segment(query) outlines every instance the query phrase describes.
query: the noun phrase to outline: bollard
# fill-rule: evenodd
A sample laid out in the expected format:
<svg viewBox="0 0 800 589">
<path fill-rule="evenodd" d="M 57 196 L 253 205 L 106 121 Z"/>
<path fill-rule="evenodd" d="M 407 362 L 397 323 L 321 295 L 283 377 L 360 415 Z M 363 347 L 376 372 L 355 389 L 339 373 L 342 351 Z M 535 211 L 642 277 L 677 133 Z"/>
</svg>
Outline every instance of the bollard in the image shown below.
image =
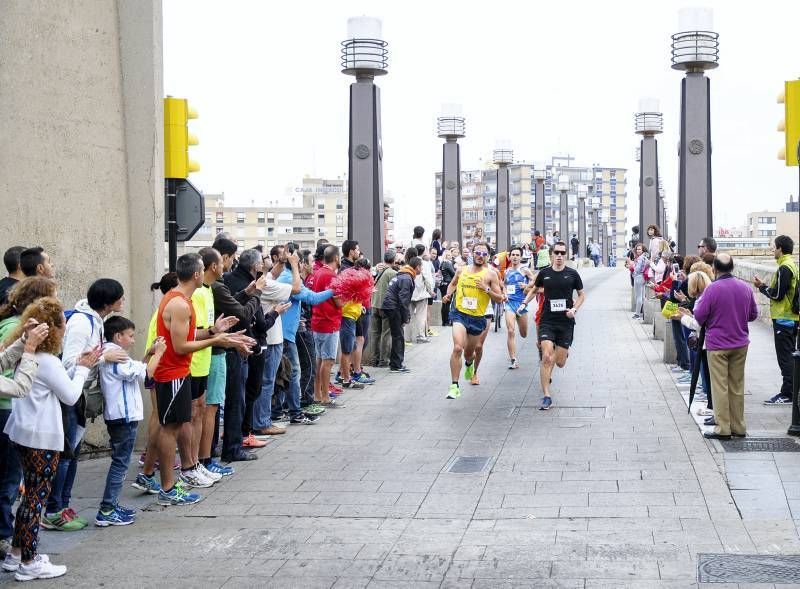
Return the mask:
<svg viewBox="0 0 800 589">
<path fill-rule="evenodd" d="M 655 319 L 653 323 L 654 327 L 653 332 L 653 337 L 655 340 L 664 341 L 666 337 L 667 327 L 667 323 L 660 314 Z"/>
<path fill-rule="evenodd" d="M 630 304 L 631 309 L 630 309 L 632 313 L 636 312 L 636 301 L 635 292 L 632 288 L 631 291 L 631 306 Z"/>
<path fill-rule="evenodd" d="M 441 326 L 442 324 L 441 306 L 442 304 L 440 300 L 435 300 L 432 305 L 431 320 L 430 324 L 434 326 Z"/>
<path fill-rule="evenodd" d="M 667 330 L 667 323 L 671 320 L 666 319 L 658 322 L 663 324 L 664 335 L 663 358 L 664 363 L 671 364 L 675 364 L 677 361 L 677 351 L 675 345 L 674 339 L 671 334 L 671 329 Z M 669 334 L 665 333 L 669 330 Z"/>
<path fill-rule="evenodd" d="M 660 304 L 658 301 L 659 300 L 647 298 L 644 303 L 643 307 L 644 311 L 644 323 L 648 324 L 652 324 L 656 318 L 661 316 L 660 313 L 661 309 Z"/>
<path fill-rule="evenodd" d="M 787 432 L 788 435 L 796 436 L 800 436 L 800 395 L 798 394 L 800 391 L 800 350 L 796 350 L 793 354 L 793 392 L 792 415 L 792 422 Z"/>
</svg>

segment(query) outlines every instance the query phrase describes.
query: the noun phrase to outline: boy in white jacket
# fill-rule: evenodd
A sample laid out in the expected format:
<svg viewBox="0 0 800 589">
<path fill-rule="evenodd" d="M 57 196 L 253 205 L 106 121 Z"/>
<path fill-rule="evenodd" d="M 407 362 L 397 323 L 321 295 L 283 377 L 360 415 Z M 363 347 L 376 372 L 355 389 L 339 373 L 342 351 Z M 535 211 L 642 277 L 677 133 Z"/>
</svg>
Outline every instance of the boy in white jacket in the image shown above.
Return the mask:
<svg viewBox="0 0 800 589">
<path fill-rule="evenodd" d="M 123 362 L 102 364 L 99 370 L 100 384 L 104 399 L 103 415 L 109 435 L 112 456 L 102 500 L 94 523 L 100 527 L 132 524 L 135 520 L 135 510 L 118 505 L 118 497 L 127 472 L 134 446 L 138 424 L 144 418 L 141 389 L 147 376 L 151 378 L 167 346 L 163 337 L 158 337 L 148 351 L 144 363 L 130 359 Z M 112 316 L 104 322 L 105 350 L 130 351 L 135 342 L 135 324 L 123 316 Z"/>
</svg>

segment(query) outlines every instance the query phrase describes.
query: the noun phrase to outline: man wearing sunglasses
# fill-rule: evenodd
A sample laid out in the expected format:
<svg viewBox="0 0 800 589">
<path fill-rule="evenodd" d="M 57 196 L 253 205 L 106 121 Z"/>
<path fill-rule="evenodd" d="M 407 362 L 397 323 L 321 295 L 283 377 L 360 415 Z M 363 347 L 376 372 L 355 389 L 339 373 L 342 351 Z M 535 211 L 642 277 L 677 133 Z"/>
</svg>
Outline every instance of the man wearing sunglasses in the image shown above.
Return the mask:
<svg viewBox="0 0 800 589">
<path fill-rule="evenodd" d="M 472 256 L 472 264 L 458 269 L 443 298 L 443 302 L 449 302 L 455 293 L 455 301 L 450 310 L 450 319 L 452 323 L 453 347 L 450 363 L 452 381 L 447 398 L 455 399 L 460 397 L 459 379 L 462 353 L 464 358 L 466 379 L 471 380 L 476 372 L 475 351 L 479 343 L 480 337 L 486 328 L 487 324 L 484 314 L 491 301 L 500 302 L 504 299 L 498 274 L 489 267 L 489 249 L 487 243 L 479 242 L 474 245 Z"/>
<path fill-rule="evenodd" d="M 538 293 L 544 293 L 544 301 L 538 333 L 542 354 L 542 363 L 540 369 L 540 377 L 543 394 L 540 410 L 548 410 L 552 404 L 550 384 L 554 364 L 561 368 L 565 367 L 573 337 L 575 316 L 585 299 L 581 277 L 577 271 L 566 266 L 567 246 L 563 241 L 557 241 L 553 246 L 552 252 L 553 260 L 550 267 L 542 269 L 536 276 L 533 287 L 528 293 L 521 309 Z M 577 298 L 573 300 L 573 291 L 577 292 Z"/>
</svg>

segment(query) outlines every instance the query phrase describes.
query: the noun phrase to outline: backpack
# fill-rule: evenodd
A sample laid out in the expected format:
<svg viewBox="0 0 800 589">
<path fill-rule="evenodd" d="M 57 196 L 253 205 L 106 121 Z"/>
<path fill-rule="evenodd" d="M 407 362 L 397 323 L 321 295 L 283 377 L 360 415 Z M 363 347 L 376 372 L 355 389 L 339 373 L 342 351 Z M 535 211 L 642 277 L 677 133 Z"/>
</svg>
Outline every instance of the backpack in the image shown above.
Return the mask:
<svg viewBox="0 0 800 589">
<path fill-rule="evenodd" d="M 87 379 L 83 388 L 84 414 L 85 418 L 94 421 L 98 417 L 102 415 L 104 410 L 104 399 L 100 385 L 99 371 L 96 371 L 94 378 Z M 93 337 L 95 318 L 88 313 L 74 309 L 69 309 L 64 312 L 67 323 L 74 315 L 81 314 L 88 318 L 91 326 L 91 333 L 90 337 Z M 101 341 L 102 339 L 102 329 L 101 331 Z"/>
</svg>

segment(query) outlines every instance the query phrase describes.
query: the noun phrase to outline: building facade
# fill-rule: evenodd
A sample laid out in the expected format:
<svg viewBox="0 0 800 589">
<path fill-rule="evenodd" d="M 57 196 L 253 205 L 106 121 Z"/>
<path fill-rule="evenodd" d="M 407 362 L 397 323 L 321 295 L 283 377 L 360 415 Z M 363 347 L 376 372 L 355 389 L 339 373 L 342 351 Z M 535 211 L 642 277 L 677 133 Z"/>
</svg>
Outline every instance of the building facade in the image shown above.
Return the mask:
<svg viewBox="0 0 800 589">
<path fill-rule="evenodd" d="M 586 204 L 587 237 L 592 234 L 589 210 L 595 203 L 598 208 L 601 220 L 608 223 L 617 257 L 624 255 L 626 246 L 625 227 L 627 220 L 627 169 L 595 165 L 587 167 L 573 165 L 571 157 L 553 157 L 550 163 L 542 166 L 547 171 L 544 186 L 545 210 L 545 228 L 534 227 L 534 207 L 536 195 L 536 183 L 533 178 L 534 164 L 518 163 L 509 166 L 509 192 L 511 207 L 511 238 L 518 243 L 529 243 L 532 239 L 533 231 L 537 229 L 547 236 L 558 230 L 560 193 L 557 189 L 558 177 L 566 174 L 570 179 L 570 188 L 567 192 L 570 233 L 578 233 L 578 193 L 580 185 L 586 187 L 588 196 Z M 486 237 L 493 243 L 496 237 L 496 217 L 497 172 L 495 167 L 481 170 L 466 170 L 461 172 L 462 228 L 464 238 L 469 240 L 478 226 L 482 226 Z M 435 175 L 436 226 L 441 227 L 442 174 L 438 171 Z"/>
<path fill-rule="evenodd" d="M 747 237 L 756 238 L 767 238 L 771 240 L 778 235 L 787 235 L 797 242 L 800 237 L 798 225 L 800 213 L 796 212 L 776 211 L 764 211 L 748 213 L 747 218 L 747 229 L 748 233 Z"/>
</svg>

